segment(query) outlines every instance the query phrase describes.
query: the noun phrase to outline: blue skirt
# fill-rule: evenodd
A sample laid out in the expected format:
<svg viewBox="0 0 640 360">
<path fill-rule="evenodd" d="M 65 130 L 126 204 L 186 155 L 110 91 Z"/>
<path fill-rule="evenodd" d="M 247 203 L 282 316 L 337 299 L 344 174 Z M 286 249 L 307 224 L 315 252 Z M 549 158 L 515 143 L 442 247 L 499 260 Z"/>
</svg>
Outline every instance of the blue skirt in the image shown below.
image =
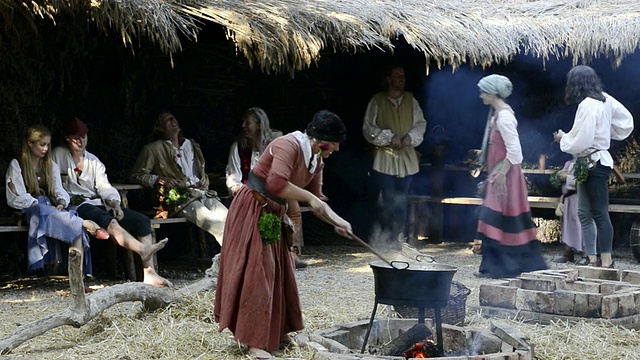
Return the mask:
<svg viewBox="0 0 640 360">
<path fill-rule="evenodd" d="M 84 258 L 84 267 L 83 272 L 86 274 L 92 274 L 92 266 L 88 235 L 84 230 L 82 224 L 83 220 L 79 217 L 75 211 L 60 211 L 51 206 L 49 199 L 44 197 L 38 197 L 38 205 L 27 208 L 22 211 L 23 217 L 29 222 L 28 249 L 28 269 L 31 271 L 42 269 L 45 264 L 62 262 L 61 254 L 55 240 L 71 244 L 79 237 L 83 238 Z"/>
</svg>

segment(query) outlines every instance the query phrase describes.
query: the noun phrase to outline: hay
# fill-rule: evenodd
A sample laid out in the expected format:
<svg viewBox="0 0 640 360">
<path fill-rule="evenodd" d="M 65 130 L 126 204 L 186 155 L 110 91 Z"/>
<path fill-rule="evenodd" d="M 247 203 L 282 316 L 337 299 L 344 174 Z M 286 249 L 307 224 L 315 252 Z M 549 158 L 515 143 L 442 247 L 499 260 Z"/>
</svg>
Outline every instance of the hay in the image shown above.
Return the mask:
<svg viewBox="0 0 640 360">
<path fill-rule="evenodd" d="M 140 303 L 119 304 L 80 329 L 65 327 L 54 330 L 15 349 L 10 358 L 72 359 L 247 359 L 241 347 L 234 341 L 231 333 L 227 331 L 220 333 L 213 319 L 214 293 L 187 296 L 181 304 L 174 304 L 161 311 L 149 313 L 143 311 Z M 306 270 L 297 272 L 298 283 L 306 328 L 303 332 L 308 334 L 334 326 L 369 319 L 374 303 L 373 275 L 368 265 L 375 257 L 356 246 L 305 247 L 305 259 L 311 264 Z M 511 324 L 529 336 L 534 344 L 537 359 L 633 359 L 640 348 L 637 332 L 617 327 L 580 322 L 574 325 L 558 322 L 545 326 L 509 320 Z M 4 337 L 19 324 L 23 324 L 64 308 L 69 300 L 56 294 L 54 290 L 43 291 L 34 288 L 17 290 L 5 289 L 0 306 L 4 319 L 0 324 L 0 337 Z M 473 290 L 467 301 L 468 309 L 478 305 L 479 286 L 491 280 L 474 278 L 471 274 L 478 269 L 480 257 L 472 254 L 466 244 L 449 244 L 431 245 L 422 251 L 436 257 L 438 261 L 459 267 L 454 279 Z M 314 359 L 314 352 L 294 345 L 276 355 L 280 358 Z M 466 319 L 472 325 L 488 328 L 490 320 L 480 316 L 477 312 L 469 310 Z M 616 264 L 621 269 L 638 266 L 629 253 L 617 253 Z M 389 318 L 393 313 L 385 306 L 379 306 L 377 319 Z M 184 286 L 189 275 L 182 279 L 171 279 L 180 287 Z M 384 251 L 385 255 L 393 258 L 400 255 L 392 251 Z M 559 254 L 546 252 L 544 257 L 551 258 Z"/>
<path fill-rule="evenodd" d="M 617 67 L 626 56 L 636 51 L 640 34 L 640 14 L 637 1 L 559 0 L 536 1 L 518 0 L 384 1 L 345 0 L 341 1 L 281 0 L 257 1 L 229 0 L 150 0 L 70 2 L 62 0 L 42 1 L 10 3 L 0 9 L 6 15 L 14 9 L 27 8 L 32 16 L 56 20 L 60 12 L 70 12 L 89 19 L 99 29 L 107 33 L 116 32 L 127 47 L 145 39 L 169 53 L 181 51 L 181 39 L 196 40 L 201 23 L 208 22 L 219 24 L 224 28 L 228 37 L 247 58 L 251 64 L 267 72 L 294 72 L 310 66 L 326 51 L 355 53 L 372 49 L 394 50 L 393 40 L 402 35 L 409 45 L 424 54 L 427 67 L 450 65 L 455 69 L 463 64 L 486 67 L 493 64 L 510 62 L 517 54 L 530 54 L 545 61 L 551 58 L 571 57 L 574 63 L 587 62 L 602 56 L 610 58 Z"/>
<path fill-rule="evenodd" d="M 529 337 L 530 343 L 535 346 L 535 359 L 561 360 L 582 359 L 637 359 L 640 348 L 640 335 L 636 330 L 632 330 L 606 323 L 600 324 L 595 324 L 584 321 L 580 321 L 571 323 L 566 321 L 553 321 L 548 325 L 543 325 L 510 319 L 506 319 L 507 323 L 517 328 Z M 490 322 L 487 318 L 482 317 L 480 313 L 475 313 L 471 318 L 470 325 L 484 327 L 488 327 Z"/>
</svg>

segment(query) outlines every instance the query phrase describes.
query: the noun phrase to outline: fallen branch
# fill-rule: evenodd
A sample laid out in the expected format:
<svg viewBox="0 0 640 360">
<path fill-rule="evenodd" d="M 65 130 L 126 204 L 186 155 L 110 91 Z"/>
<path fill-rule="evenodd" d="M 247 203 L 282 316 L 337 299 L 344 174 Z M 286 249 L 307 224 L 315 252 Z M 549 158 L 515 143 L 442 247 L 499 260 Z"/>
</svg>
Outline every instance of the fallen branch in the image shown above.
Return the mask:
<svg viewBox="0 0 640 360">
<path fill-rule="evenodd" d="M 115 285 L 94 293 L 89 296 L 85 296 L 81 270 L 82 262 L 82 256 L 77 250 L 71 249 L 69 255 L 69 278 L 72 300 L 70 306 L 60 313 L 51 315 L 44 318 L 22 326 L 6 338 L 0 340 L 0 354 L 6 354 L 25 342 L 63 325 L 69 325 L 77 328 L 83 326 L 109 308 L 119 303 L 135 301 L 141 301 L 146 310 L 153 310 L 165 307 L 172 303 L 181 301 L 181 296 L 215 289 L 217 280 L 217 261 L 207 272 L 206 277 L 178 291 L 167 288 L 160 288 L 141 283 L 128 283 Z"/>
</svg>

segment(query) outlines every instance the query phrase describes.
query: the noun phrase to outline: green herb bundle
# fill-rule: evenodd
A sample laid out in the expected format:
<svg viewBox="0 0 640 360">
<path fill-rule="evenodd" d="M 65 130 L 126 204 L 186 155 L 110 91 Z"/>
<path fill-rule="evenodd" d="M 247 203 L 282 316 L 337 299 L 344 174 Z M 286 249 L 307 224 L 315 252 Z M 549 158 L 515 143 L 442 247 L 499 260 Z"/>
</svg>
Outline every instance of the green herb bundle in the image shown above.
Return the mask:
<svg viewBox="0 0 640 360">
<path fill-rule="evenodd" d="M 79 195 L 77 194 L 70 197 L 70 205 L 75 205 L 73 206 L 79 205 L 85 201 L 85 197 L 83 195 Z"/>
<path fill-rule="evenodd" d="M 190 193 L 187 188 L 173 188 L 164 196 L 162 201 L 164 205 L 171 207 L 175 207 L 180 205 L 189 199 Z"/>
<path fill-rule="evenodd" d="M 279 217 L 274 214 L 263 211 L 258 221 L 258 226 L 259 232 L 264 243 L 269 245 L 275 243 L 280 240 L 281 234 L 281 221 Z"/>
<path fill-rule="evenodd" d="M 589 167 L 589 157 L 580 157 L 576 159 L 576 161 L 573 170 L 574 176 L 577 183 L 585 183 L 588 177 Z"/>
</svg>

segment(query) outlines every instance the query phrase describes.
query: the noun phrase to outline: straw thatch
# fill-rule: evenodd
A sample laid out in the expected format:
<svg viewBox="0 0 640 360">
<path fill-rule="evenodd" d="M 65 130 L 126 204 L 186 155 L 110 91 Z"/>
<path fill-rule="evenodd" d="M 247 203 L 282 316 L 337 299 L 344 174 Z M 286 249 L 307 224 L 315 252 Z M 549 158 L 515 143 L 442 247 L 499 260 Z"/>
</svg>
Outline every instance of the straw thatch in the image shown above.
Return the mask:
<svg viewBox="0 0 640 360">
<path fill-rule="evenodd" d="M 58 13 L 65 11 L 77 12 L 78 16 L 86 16 L 101 30 L 118 33 L 127 47 L 145 37 L 168 53 L 180 51 L 183 39 L 196 40 L 199 26 L 209 21 L 225 28 L 227 35 L 252 64 L 267 72 L 294 71 L 308 67 L 325 51 L 342 51 L 355 52 L 375 48 L 393 51 L 392 40 L 403 34 L 406 42 L 426 56 L 427 65 L 451 65 L 455 68 L 464 63 L 483 66 L 508 61 L 519 53 L 528 53 L 545 60 L 552 57 L 572 57 L 575 63 L 602 56 L 610 58 L 615 65 L 638 48 L 640 14 L 637 1 L 561 0 L 534 1 L 530 0 L 372 1 L 368 0 L 277 0 L 255 1 L 233 0 L 136 0 L 129 1 L 99 0 L 72 2 L 57 0 L 25 2 L 4 0 L 0 5 L 1 16 L 6 20 L 11 11 L 27 9 L 35 16 L 56 19 Z"/>
</svg>

